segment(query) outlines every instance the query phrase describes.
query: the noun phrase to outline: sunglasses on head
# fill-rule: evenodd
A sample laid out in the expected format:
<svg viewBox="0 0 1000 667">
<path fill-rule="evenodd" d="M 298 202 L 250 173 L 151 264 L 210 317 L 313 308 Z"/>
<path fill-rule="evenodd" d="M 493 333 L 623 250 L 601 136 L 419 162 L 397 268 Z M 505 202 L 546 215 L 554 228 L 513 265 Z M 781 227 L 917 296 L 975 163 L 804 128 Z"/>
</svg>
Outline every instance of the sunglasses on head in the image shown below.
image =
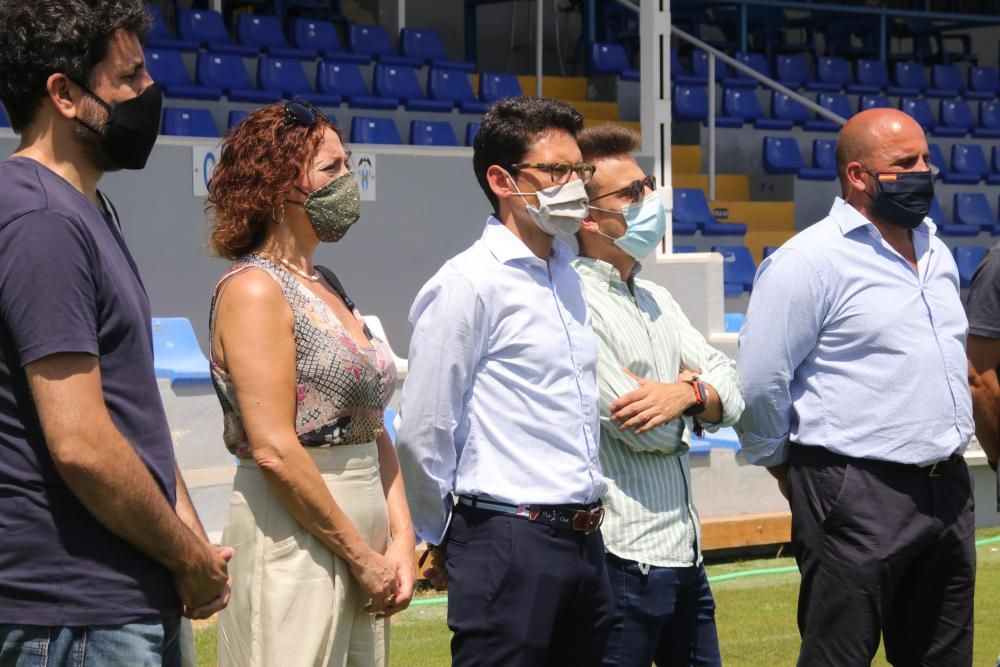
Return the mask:
<svg viewBox="0 0 1000 667">
<path fill-rule="evenodd" d="M 591 197 L 589 201 L 592 203 L 603 198 L 615 195 L 623 195 L 631 202 L 635 203 L 641 201 L 644 197 L 645 188 L 656 191 L 656 180 L 654 176 L 648 175 L 643 178 L 631 182 L 627 185 L 614 191 L 603 194 L 596 197 Z"/>
<path fill-rule="evenodd" d="M 296 98 L 284 104 L 284 109 L 285 116 L 284 121 L 286 125 L 297 125 L 305 127 L 313 127 L 321 120 L 329 122 L 327 116 L 318 108 L 310 102 L 302 98 Z"/>
</svg>

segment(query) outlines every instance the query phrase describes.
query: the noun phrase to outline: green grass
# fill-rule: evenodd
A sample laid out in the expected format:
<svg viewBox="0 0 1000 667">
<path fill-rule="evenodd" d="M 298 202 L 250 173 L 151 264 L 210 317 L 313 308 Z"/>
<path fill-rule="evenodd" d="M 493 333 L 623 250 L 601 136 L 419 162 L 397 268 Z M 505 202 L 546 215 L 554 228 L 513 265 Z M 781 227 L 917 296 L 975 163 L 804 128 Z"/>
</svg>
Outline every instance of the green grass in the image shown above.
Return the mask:
<svg viewBox="0 0 1000 667">
<path fill-rule="evenodd" d="M 782 574 L 747 577 L 714 582 L 712 586 L 717 605 L 717 620 L 724 665 L 728 667 L 770 667 L 795 664 L 799 641 L 795 618 L 799 578 L 796 572 Z M 450 664 L 449 644 L 450 636 L 445 620 L 446 604 L 415 606 L 393 618 L 390 643 L 390 665 L 410 667 L 441 667 Z M 975 618 L 975 667 L 994 667 L 1000 646 L 1000 541 L 977 548 L 978 565 Z M 795 566 L 791 557 L 730 562 L 707 566 L 710 577 L 767 568 Z M 196 631 L 196 648 L 199 666 L 215 665 L 215 625 L 208 625 Z M 977 531 L 977 539 L 1000 536 L 999 528 Z M 873 664 L 882 667 L 888 665 L 881 650 Z M 437 594 L 427 593 L 419 599 L 435 598 Z"/>
</svg>

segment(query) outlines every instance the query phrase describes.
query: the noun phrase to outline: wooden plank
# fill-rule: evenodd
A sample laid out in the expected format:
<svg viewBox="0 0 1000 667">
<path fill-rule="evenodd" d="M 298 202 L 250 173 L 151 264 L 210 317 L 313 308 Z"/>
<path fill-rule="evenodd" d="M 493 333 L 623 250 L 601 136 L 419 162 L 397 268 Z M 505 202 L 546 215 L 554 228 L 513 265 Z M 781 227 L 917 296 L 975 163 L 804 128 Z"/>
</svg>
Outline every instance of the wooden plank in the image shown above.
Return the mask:
<svg viewBox="0 0 1000 667">
<path fill-rule="evenodd" d="M 789 512 L 778 512 L 709 518 L 702 520 L 702 547 L 703 551 L 785 543 L 791 541 L 791 516 Z"/>
</svg>

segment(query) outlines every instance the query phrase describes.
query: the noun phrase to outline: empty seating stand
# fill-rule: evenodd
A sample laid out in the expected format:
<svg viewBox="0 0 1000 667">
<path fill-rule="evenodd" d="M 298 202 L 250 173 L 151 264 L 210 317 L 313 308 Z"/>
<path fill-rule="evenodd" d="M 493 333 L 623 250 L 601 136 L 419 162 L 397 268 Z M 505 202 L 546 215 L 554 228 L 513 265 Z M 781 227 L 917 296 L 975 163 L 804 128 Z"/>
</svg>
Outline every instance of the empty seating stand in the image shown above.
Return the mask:
<svg viewBox="0 0 1000 667">
<path fill-rule="evenodd" d="M 270 91 L 281 97 L 301 97 L 319 106 L 335 107 L 341 103 L 341 98 L 336 95 L 325 93 L 317 93 L 310 86 L 301 61 L 295 59 L 270 56 L 263 56 L 258 61 L 258 68 L 257 79 L 263 89 Z"/>
<path fill-rule="evenodd" d="M 451 110 L 453 106 L 452 102 L 431 99 L 427 97 L 421 89 L 416 72 L 412 67 L 399 65 L 379 64 L 375 66 L 374 79 L 374 91 L 376 95 L 400 99 L 407 110 L 414 111 L 447 112 Z"/>
<path fill-rule="evenodd" d="M 158 4 L 152 3 L 148 5 L 153 20 L 151 29 L 146 39 L 146 45 L 151 48 L 157 48 L 190 51 L 196 51 L 200 45 L 196 42 L 178 39 L 172 34 L 167 25 L 162 12 Z"/>
<path fill-rule="evenodd" d="M 738 222 L 719 222 L 713 214 L 703 191 L 699 189 L 673 188 L 674 205 L 673 220 L 673 235 L 692 235 L 699 230 L 703 236 L 719 236 L 736 235 L 741 236 L 746 233 L 746 225 Z"/>
<path fill-rule="evenodd" d="M 489 104 L 505 97 L 517 97 L 523 95 L 519 80 L 515 74 L 511 73 L 483 72 L 479 78 L 479 99 Z"/>
<path fill-rule="evenodd" d="M 463 113 L 483 114 L 489 105 L 476 99 L 472 89 L 468 74 L 461 70 L 435 68 L 430 71 L 428 85 L 430 97 L 439 101 L 443 101 L 455 106 Z"/>
<path fill-rule="evenodd" d="M 480 128 L 480 123 L 471 122 L 466 125 L 465 144 L 467 146 L 473 146 L 475 138 Z"/>
<path fill-rule="evenodd" d="M 754 90 L 743 88 L 726 88 L 723 97 L 723 116 L 715 118 L 717 126 L 726 127 L 730 125 L 733 118 L 737 119 L 741 122 L 753 122 L 755 128 L 767 130 L 788 130 L 792 128 L 794 121 L 778 118 L 769 118 L 764 115 L 760 107 Z"/>
<path fill-rule="evenodd" d="M 299 48 L 289 45 L 283 32 L 281 22 L 277 16 L 241 14 L 237 22 L 237 36 L 240 43 L 249 46 L 278 58 L 295 58 L 312 60 L 318 56 L 318 51 L 314 49 Z"/>
<path fill-rule="evenodd" d="M 197 65 L 197 74 L 198 82 L 204 86 L 221 88 L 230 101 L 235 101 L 257 103 L 270 103 L 278 100 L 281 96 L 270 91 L 260 90 L 253 87 L 241 56 L 233 54 L 207 52 L 199 54 Z"/>
<path fill-rule="evenodd" d="M 340 96 L 351 108 L 389 110 L 395 110 L 399 105 L 399 99 L 395 97 L 385 97 L 374 95 L 368 89 L 360 69 L 357 63 L 321 61 L 317 69 L 317 88 L 321 93 Z"/>
<path fill-rule="evenodd" d="M 624 47 L 617 43 L 599 43 L 595 42 L 591 47 L 590 59 L 589 63 L 591 74 L 600 75 L 614 75 L 626 81 L 640 81 L 639 71 L 633 68 Z"/>
<path fill-rule="evenodd" d="M 985 193 L 979 192 L 967 192 L 965 193 L 955 193 L 954 198 L 953 209 L 955 221 L 958 225 L 965 225 L 973 228 L 978 232 L 983 231 L 994 234 L 1000 233 L 995 217 Z"/>
<path fill-rule="evenodd" d="M 152 324 L 154 363 L 156 377 L 169 380 L 172 386 L 183 385 L 203 385 L 211 383 L 208 361 L 203 354 L 190 321 L 186 318 L 172 317 L 168 318 L 152 318 Z"/>
<path fill-rule="evenodd" d="M 943 236 L 966 237 L 971 237 L 978 236 L 979 230 L 978 226 L 963 224 L 956 224 L 950 221 L 944 213 L 936 197 L 932 201 L 929 216 L 937 227 L 939 235 Z"/>
<path fill-rule="evenodd" d="M 814 141 L 814 166 L 807 166 L 803 159 L 797 142 L 794 137 L 768 137 L 763 138 L 762 161 L 766 172 L 770 174 L 790 174 L 806 180 L 832 180 L 837 177 L 835 168 L 815 166 L 815 157 L 822 151 L 830 152 L 827 145 L 834 142 L 825 142 L 818 147 Z M 827 165 L 830 155 L 824 155 Z"/>
<path fill-rule="evenodd" d="M 992 67 L 971 67 L 969 70 L 969 85 L 964 94 L 967 99 L 974 100 L 993 100 L 1000 92 L 1000 78 L 996 69 Z"/>
<path fill-rule="evenodd" d="M 350 52 L 344 49 L 341 43 L 333 22 L 302 18 L 297 18 L 293 24 L 293 41 L 297 47 L 317 52 L 324 58 L 334 58 L 340 62 L 351 62 L 359 64 L 366 64 L 371 61 L 367 56 Z"/>
<path fill-rule="evenodd" d="M 474 72 L 476 68 L 474 63 L 466 61 L 458 61 L 449 59 L 446 54 L 438 32 L 434 30 L 405 28 L 400 32 L 400 41 L 402 50 L 405 56 L 419 60 L 433 67 L 438 67 L 469 72 Z"/>
<path fill-rule="evenodd" d="M 394 120 L 390 118 L 380 118 L 356 116 L 352 120 L 350 141 L 354 143 L 373 144 L 398 144 L 402 143 Z"/>
<path fill-rule="evenodd" d="M 410 145 L 446 146 L 458 146 L 457 140 L 450 122 L 446 121 L 435 121 L 413 120 L 410 124 Z"/>
<path fill-rule="evenodd" d="M 211 113 L 208 109 L 168 108 L 163 110 L 162 134 L 176 136 L 203 137 L 219 137 L 219 132 Z"/>
<path fill-rule="evenodd" d="M 712 246 L 711 251 L 720 253 L 723 257 L 724 290 L 727 297 L 738 296 L 744 292 L 751 292 L 756 269 L 749 249 L 744 246 Z"/>
<path fill-rule="evenodd" d="M 177 11 L 179 29 L 182 39 L 196 43 L 203 48 L 221 54 L 234 54 L 243 56 L 254 57 L 258 56 L 258 49 L 250 46 L 235 44 L 232 40 L 219 13 L 211 10 L 195 9 L 179 9 Z"/>
<path fill-rule="evenodd" d="M 375 24 L 351 24 L 349 31 L 349 45 L 352 52 L 364 55 L 383 64 L 410 67 L 420 67 L 424 64 L 422 59 L 413 57 L 399 55 L 393 48 L 389 39 L 388 34 L 383 26 Z"/>
<path fill-rule="evenodd" d="M 953 249 L 954 256 L 957 266 L 960 279 L 960 288 L 965 289 L 970 288 L 972 279 L 977 268 L 988 250 L 986 247 L 967 246 L 961 246 Z"/>
<path fill-rule="evenodd" d="M 167 97 L 207 100 L 219 100 L 223 91 L 217 87 L 195 85 L 188 72 L 180 52 L 172 49 L 158 49 L 150 48 L 145 50 L 146 67 L 151 77 L 162 86 Z"/>
</svg>

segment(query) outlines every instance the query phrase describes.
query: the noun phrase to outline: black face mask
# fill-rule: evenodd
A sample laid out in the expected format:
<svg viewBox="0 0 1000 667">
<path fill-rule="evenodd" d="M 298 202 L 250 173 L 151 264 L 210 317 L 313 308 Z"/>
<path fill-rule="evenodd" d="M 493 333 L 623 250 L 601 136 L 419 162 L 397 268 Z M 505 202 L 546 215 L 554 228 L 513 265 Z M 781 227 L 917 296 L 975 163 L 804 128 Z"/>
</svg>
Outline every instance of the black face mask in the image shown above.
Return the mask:
<svg viewBox="0 0 1000 667">
<path fill-rule="evenodd" d="M 121 102 L 107 103 L 86 86 L 77 82 L 86 93 L 108 111 L 108 117 L 102 129 L 99 130 L 77 117 L 77 121 L 83 126 L 99 135 L 100 144 L 111 163 L 119 168 L 136 170 L 144 168 L 158 136 L 162 106 L 162 88 L 156 83 L 149 86 L 137 97 Z"/>
<path fill-rule="evenodd" d="M 870 172 L 875 181 L 878 192 L 872 203 L 872 211 L 878 218 L 895 225 L 908 229 L 916 228 L 928 214 L 934 194 L 933 176 L 931 171 L 916 172 Z"/>
</svg>

